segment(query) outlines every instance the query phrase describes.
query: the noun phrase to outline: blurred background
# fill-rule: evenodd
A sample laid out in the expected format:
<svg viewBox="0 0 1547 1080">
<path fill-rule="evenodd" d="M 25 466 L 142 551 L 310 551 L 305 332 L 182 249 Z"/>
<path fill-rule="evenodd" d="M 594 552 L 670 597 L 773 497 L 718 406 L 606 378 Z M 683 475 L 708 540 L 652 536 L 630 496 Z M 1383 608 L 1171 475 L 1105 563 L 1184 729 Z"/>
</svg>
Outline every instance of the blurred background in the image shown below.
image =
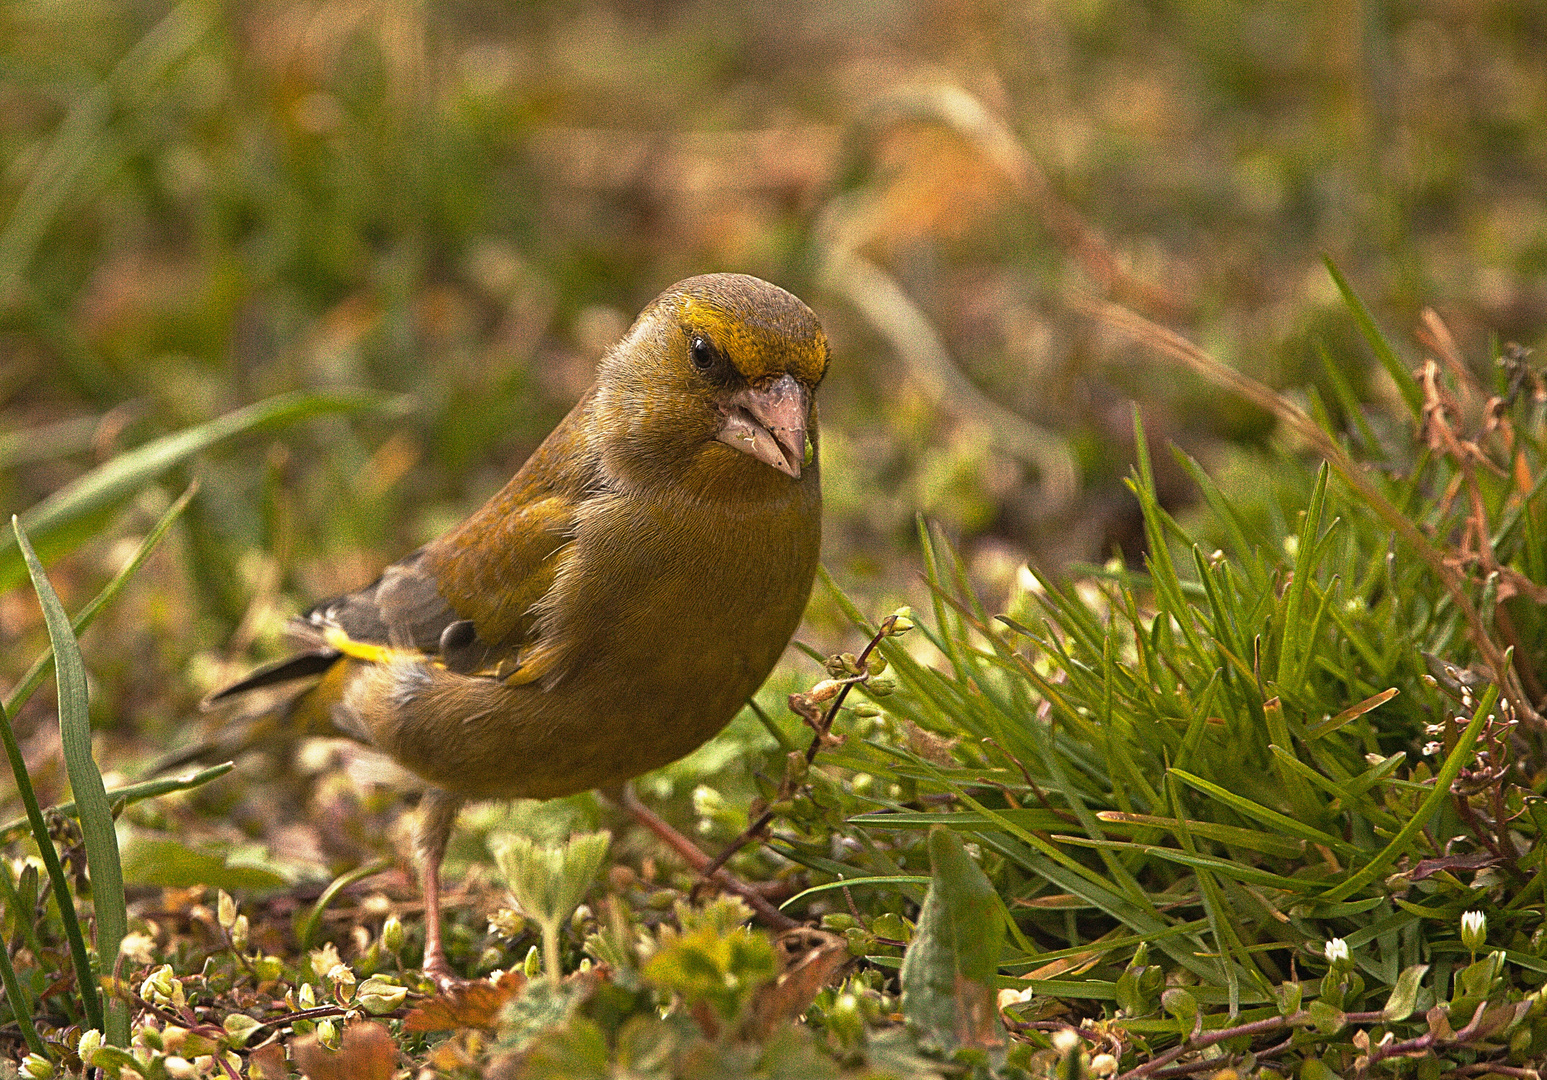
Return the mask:
<svg viewBox="0 0 1547 1080">
<path fill-rule="evenodd" d="M 411 395 L 407 407 L 367 417 L 316 419 L 224 445 L 115 514 L 93 541 L 49 568 L 72 610 L 95 592 L 188 481 L 202 486 L 175 534 L 84 642 L 103 739 L 129 759 L 185 731 L 203 692 L 283 646 L 283 619 L 313 600 L 361 585 L 494 492 L 589 384 L 596 361 L 648 299 L 682 276 L 721 269 L 760 274 L 803 296 L 828 326 L 835 360 L 821 395 L 827 567 L 867 612 L 922 598 L 914 518 L 923 513 L 959 540 L 992 609 L 1026 560 L 1048 569 L 1141 554 L 1136 508 L 1125 492 L 1136 407 L 1156 447 L 1178 443 L 1236 491 L 1258 484 L 1263 456 L 1284 452 L 1269 418 L 1115 336 L 1086 312 L 1091 299 L 1115 299 L 1181 332 L 1235 367 L 1304 399 L 1335 370 L 1366 401 L 1390 393 L 1322 266 L 1331 257 L 1394 339 L 1409 345 L 1421 308 L 1437 307 L 1481 371 L 1505 340 L 1540 346 L 1547 288 L 1547 6 L 1503 0 L 1153 0 L 697 2 L 401 3 L 360 0 L 79 4 L 18 0 L 0 9 L 0 511 L 18 513 L 123 450 L 285 390 L 349 386 Z M 0 598 L 0 679 L 13 680 L 45 643 L 34 596 L 20 588 Z M 19 721 L 44 794 L 58 739 L 41 693 Z M 824 651 L 858 644 L 821 585 L 803 637 Z M 1193 496 L 1183 473 L 1157 451 L 1162 492 L 1181 515 Z"/>
</svg>

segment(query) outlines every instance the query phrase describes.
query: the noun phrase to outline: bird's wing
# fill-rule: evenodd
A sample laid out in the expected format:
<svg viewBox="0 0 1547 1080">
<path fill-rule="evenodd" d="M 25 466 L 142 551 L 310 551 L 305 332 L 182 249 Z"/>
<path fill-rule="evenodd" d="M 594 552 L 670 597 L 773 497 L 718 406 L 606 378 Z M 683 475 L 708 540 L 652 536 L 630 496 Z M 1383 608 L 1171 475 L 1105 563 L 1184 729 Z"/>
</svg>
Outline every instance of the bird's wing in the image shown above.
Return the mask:
<svg viewBox="0 0 1547 1080">
<path fill-rule="evenodd" d="M 585 436 L 592 394 L 587 393 L 502 490 L 453 530 L 389 567 L 366 588 L 319 604 L 296 619 L 296 635 L 310 647 L 306 652 L 268 666 L 207 699 L 211 702 L 265 685 L 317 675 L 341 656 L 375 664 L 401 658 L 430 659 L 460 673 L 509 675 L 524 667 L 523 654 L 541 656 L 534 605 L 546 595 L 567 558 L 577 508 L 595 485 L 596 468 Z M 527 681 L 543 673 L 522 671 L 515 681 Z"/>
</svg>

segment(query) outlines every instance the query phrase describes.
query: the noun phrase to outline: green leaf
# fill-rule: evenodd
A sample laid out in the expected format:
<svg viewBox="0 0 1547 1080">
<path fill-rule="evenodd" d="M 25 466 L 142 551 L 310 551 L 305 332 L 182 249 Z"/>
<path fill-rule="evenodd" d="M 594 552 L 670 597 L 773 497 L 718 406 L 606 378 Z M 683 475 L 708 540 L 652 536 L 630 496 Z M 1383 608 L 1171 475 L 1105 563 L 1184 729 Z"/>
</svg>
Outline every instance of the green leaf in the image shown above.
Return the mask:
<svg viewBox="0 0 1547 1080">
<path fill-rule="evenodd" d="M 1199 1004 L 1196 998 L 1186 990 L 1181 988 L 1173 988 L 1165 991 L 1161 998 L 1162 1006 L 1167 1013 L 1181 1022 L 1185 1033 L 1192 1030 L 1199 1012 Z"/>
<path fill-rule="evenodd" d="M 593 881 L 607 852 L 611 839 L 611 833 L 601 832 L 573 835 L 563 846 L 549 847 L 536 844 L 527 836 L 505 834 L 490 839 L 496 861 L 512 894 L 525 914 L 537 921 L 553 920 L 560 922 L 568 919 Z"/>
<path fill-rule="evenodd" d="M 91 881 L 98 961 L 104 972 L 111 971 L 127 929 L 127 915 L 114 818 L 101 775 L 92 755 L 86 674 L 83 660 L 69 619 L 15 515 L 12 526 L 42 608 L 56 660 L 59 720 L 64 761 L 77 806 Z M 122 1002 L 110 1001 L 106 1006 L 104 1037 L 109 1045 L 127 1046 L 129 1033 L 129 1014 Z"/>
<path fill-rule="evenodd" d="M 178 840 L 135 837 L 132 832 L 123 849 L 123 873 L 125 880 L 139 886 L 186 887 L 200 885 L 234 891 L 271 891 L 292 884 L 286 877 L 275 871 L 256 866 L 232 865 L 225 856 L 192 848 Z"/>
<path fill-rule="evenodd" d="M 916 933 L 905 954 L 901 967 L 902 1011 L 909 1024 L 918 1029 L 924 1042 L 951 1051 L 964 1047 L 1003 1051 L 1004 1041 L 996 1004 L 995 980 L 1005 940 L 1004 915 L 991 884 L 952 831 L 938 826 L 928 836 L 933 878 L 918 919 Z"/>
<path fill-rule="evenodd" d="M 1274 990 L 1280 1016 L 1285 1017 L 1292 1016 L 1300 1010 L 1303 992 L 1303 987 L 1299 980 L 1280 983 Z"/>
<path fill-rule="evenodd" d="M 538 923 L 542 931 L 544 962 L 549 980 L 555 983 L 560 979 L 558 937 L 561 925 L 569 918 L 594 880 L 609 847 L 611 833 L 601 832 L 573 835 L 560 847 L 539 846 L 528 836 L 503 833 L 491 838 L 490 846 L 509 890 L 524 913 Z"/>
<path fill-rule="evenodd" d="M 694 913 L 683 903 L 677 909 L 683 932 L 667 938 L 641 969 L 644 978 L 653 985 L 680 997 L 687 1006 L 706 1005 L 727 1025 L 745 1014 L 757 989 L 778 977 L 777 960 L 772 942 L 765 933 L 737 924 L 751 913 L 742 902 L 727 899 Z"/>
<path fill-rule="evenodd" d="M 1397 1022 L 1405 1019 L 1415 1010 L 1420 983 L 1429 966 L 1425 964 L 1411 965 L 1402 971 L 1382 1011 L 1382 1020 L 1388 1022 Z"/>
<path fill-rule="evenodd" d="M 126 452 L 83 475 L 22 515 L 21 527 L 49 557 L 70 549 L 90 534 L 90 524 L 167 471 L 199 453 L 235 436 L 282 426 L 316 415 L 340 412 L 355 413 L 402 407 L 404 399 L 360 391 L 293 392 L 269 398 L 189 429 L 171 434 Z M 0 592 L 10 588 L 25 576 L 26 570 L 9 537 L 0 538 Z"/>
<path fill-rule="evenodd" d="M 1313 1002 L 1307 1007 L 1307 1011 L 1310 1015 L 1314 1028 L 1323 1035 L 1331 1035 L 1342 1029 L 1346 1022 L 1343 1010 L 1323 1001 L 1318 1000 Z"/>
</svg>

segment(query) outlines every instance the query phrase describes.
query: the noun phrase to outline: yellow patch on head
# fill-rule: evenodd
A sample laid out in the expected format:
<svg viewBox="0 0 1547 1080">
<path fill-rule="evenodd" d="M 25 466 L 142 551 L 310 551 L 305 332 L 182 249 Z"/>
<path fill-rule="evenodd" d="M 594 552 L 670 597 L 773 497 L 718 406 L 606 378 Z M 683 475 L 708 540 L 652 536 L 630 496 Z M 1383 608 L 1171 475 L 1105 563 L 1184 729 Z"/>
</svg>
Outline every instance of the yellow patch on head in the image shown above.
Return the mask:
<svg viewBox="0 0 1547 1080">
<path fill-rule="evenodd" d="M 797 298 L 779 287 L 746 275 L 707 275 L 680 283 L 677 314 L 686 334 L 702 334 L 753 385 L 766 383 L 787 373 L 811 388 L 822 380 L 830 358 L 827 338 L 813 312 Z"/>
</svg>

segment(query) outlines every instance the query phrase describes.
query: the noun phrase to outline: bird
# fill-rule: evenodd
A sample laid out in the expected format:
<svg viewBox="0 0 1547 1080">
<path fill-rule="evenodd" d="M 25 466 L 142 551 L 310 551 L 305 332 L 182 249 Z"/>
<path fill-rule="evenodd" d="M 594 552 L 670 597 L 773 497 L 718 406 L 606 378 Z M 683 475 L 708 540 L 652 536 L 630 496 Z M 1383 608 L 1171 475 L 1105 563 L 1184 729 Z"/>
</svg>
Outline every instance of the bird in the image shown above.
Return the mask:
<svg viewBox="0 0 1547 1080">
<path fill-rule="evenodd" d="M 291 622 L 299 650 L 208 696 L 206 706 L 217 707 L 264 687 L 291 690 L 268 714 L 283 727 L 342 734 L 381 751 L 426 784 L 417 841 L 425 906 L 424 975 L 443 989 L 457 984 L 440 935 L 440 868 L 459 809 L 469 800 L 560 797 L 597 788 L 618 794 L 650 828 L 670 830 L 623 787 L 628 780 L 685 756 L 721 731 L 768 675 L 794 635 L 809 598 L 819 558 L 822 513 L 815 395 L 831 363 L 830 343 L 815 313 L 796 296 L 766 281 L 743 274 L 707 274 L 680 281 L 655 298 L 599 363 L 595 382 L 500 491 L 461 523 L 384 570 L 370 586 L 315 606 Z"/>
</svg>

